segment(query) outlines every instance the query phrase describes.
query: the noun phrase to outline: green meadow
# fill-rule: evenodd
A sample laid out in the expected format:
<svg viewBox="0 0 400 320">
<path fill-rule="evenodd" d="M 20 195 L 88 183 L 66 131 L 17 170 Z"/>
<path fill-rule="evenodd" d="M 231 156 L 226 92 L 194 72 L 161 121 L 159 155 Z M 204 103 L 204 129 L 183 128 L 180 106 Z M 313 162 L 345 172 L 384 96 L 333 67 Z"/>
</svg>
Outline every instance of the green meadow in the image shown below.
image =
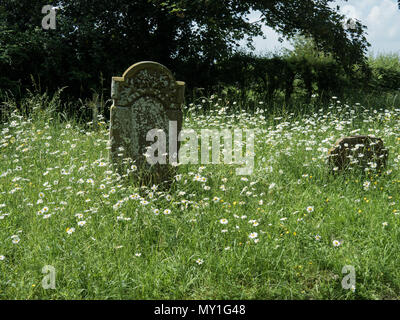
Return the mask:
<svg viewBox="0 0 400 320">
<path fill-rule="evenodd" d="M 242 128 L 254 130 L 254 169 L 250 175 L 236 175 L 237 165 L 205 165 L 199 164 L 179 165 L 173 182 L 144 186 L 129 178 L 129 173 L 138 169 L 133 165 L 127 167 L 127 174 L 117 174 L 108 159 L 109 122 L 99 115 L 97 126 L 74 119 L 55 111 L 59 102 L 56 94 L 52 99 L 44 95 L 30 97 L 17 106 L 12 100 L 5 102 L 9 115 L 1 125 L 0 152 L 0 299 L 398 299 L 400 287 L 400 193 L 400 104 L 396 101 L 369 107 L 359 103 L 349 104 L 334 97 L 326 105 L 310 107 L 306 112 L 268 111 L 263 101 L 253 110 L 236 111 L 237 103 L 216 96 L 204 97 L 184 107 L 184 129 Z M 366 170 L 355 170 L 336 175 L 330 174 L 326 154 L 338 138 L 353 134 L 367 134 L 382 138 L 389 151 L 388 166 L 381 172 L 376 172 L 373 165 Z M 46 289 L 50 274 L 45 266 L 54 268 L 54 287 Z M 356 281 L 349 287 L 343 286 L 352 267 Z"/>
</svg>

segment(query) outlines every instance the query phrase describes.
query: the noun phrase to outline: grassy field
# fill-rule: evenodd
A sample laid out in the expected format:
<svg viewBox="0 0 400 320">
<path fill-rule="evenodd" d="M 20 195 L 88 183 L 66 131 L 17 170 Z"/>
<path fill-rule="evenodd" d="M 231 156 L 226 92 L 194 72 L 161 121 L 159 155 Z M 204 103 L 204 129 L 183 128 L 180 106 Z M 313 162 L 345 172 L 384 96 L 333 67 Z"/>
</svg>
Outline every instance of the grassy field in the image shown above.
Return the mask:
<svg viewBox="0 0 400 320">
<path fill-rule="evenodd" d="M 400 193 L 399 153 L 400 149 L 400 106 L 377 106 L 375 111 L 356 104 L 349 106 L 332 98 L 332 104 L 308 113 L 265 113 L 263 104 L 254 112 L 231 113 L 235 105 L 214 97 L 186 106 L 184 128 L 255 128 L 255 166 L 252 176 L 237 176 L 233 165 L 200 165 L 180 166 L 175 181 L 169 186 L 142 187 L 114 173 L 108 161 L 108 123 L 101 121 L 98 131 L 64 118 L 51 111 L 54 100 L 47 105 L 31 105 L 32 113 L 27 117 L 14 112 L 1 127 L 0 154 L 0 299 L 398 299 L 400 290 Z M 388 166 L 382 174 L 353 172 L 337 176 L 329 175 L 326 160 L 327 151 L 339 137 L 356 133 L 380 136 L 389 150 Z M 348 289 L 342 288 L 342 268 L 347 265 L 355 268 L 355 287 Z M 44 289 L 41 282 L 46 275 L 42 270 L 47 264 L 55 268 L 55 289 Z M 212 110 L 203 112 L 205 106 Z"/>
</svg>

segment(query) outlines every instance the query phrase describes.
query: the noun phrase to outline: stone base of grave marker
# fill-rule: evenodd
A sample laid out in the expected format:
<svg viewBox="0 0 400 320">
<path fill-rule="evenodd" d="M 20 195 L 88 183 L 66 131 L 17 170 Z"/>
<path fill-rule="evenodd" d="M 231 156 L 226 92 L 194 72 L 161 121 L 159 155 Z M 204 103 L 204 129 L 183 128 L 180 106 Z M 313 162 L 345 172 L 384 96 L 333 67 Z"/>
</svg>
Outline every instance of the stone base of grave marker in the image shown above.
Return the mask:
<svg viewBox="0 0 400 320">
<path fill-rule="evenodd" d="M 337 140 L 334 147 L 329 150 L 328 155 L 328 161 L 333 172 L 340 172 L 346 169 L 357 167 L 364 169 L 369 168 L 373 170 L 379 171 L 386 166 L 388 155 L 388 149 L 384 147 L 382 139 L 370 136 L 359 135 L 355 136 L 344 137 Z"/>
<path fill-rule="evenodd" d="M 184 95 L 185 83 L 175 80 L 171 72 L 161 64 L 149 61 L 145 61 L 133 65 L 125 71 L 122 77 L 113 77 L 111 95 L 113 101 L 110 117 L 111 122 L 110 129 L 110 160 L 122 175 L 133 165 L 134 170 L 129 173 L 144 182 L 157 183 L 171 179 L 175 172 L 175 168 L 170 164 L 178 160 L 168 153 L 166 164 L 158 163 L 151 165 L 145 155 L 147 150 L 154 142 L 147 141 L 146 137 L 149 131 L 155 129 L 161 130 L 165 133 L 167 142 L 166 151 L 170 149 L 168 142 L 171 137 L 175 142 L 182 126 L 182 114 L 181 107 L 184 102 Z M 176 130 L 170 133 L 170 121 L 176 121 Z M 175 149 L 174 156 L 178 155 L 179 142 Z"/>
</svg>

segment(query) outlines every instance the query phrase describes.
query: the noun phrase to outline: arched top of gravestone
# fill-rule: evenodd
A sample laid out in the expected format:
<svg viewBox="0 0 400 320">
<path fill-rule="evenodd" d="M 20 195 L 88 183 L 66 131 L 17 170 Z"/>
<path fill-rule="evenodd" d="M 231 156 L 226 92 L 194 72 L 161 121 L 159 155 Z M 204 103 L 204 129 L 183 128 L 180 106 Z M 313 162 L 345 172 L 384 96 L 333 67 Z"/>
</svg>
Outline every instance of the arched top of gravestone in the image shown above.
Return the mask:
<svg viewBox="0 0 400 320">
<path fill-rule="evenodd" d="M 139 74 L 142 70 L 147 70 L 154 71 L 160 74 L 161 75 L 165 75 L 169 78 L 171 82 L 176 82 L 174 77 L 168 68 L 161 64 L 156 62 L 150 61 L 143 61 L 132 65 L 125 71 L 122 77 L 125 79 L 132 78 Z"/>
<path fill-rule="evenodd" d="M 146 96 L 155 98 L 161 102 L 167 109 L 178 109 L 183 102 L 183 92 L 185 83 L 180 81 L 176 81 L 169 69 L 159 63 L 151 61 L 144 61 L 135 64 L 128 68 L 124 73 L 122 77 L 113 77 L 112 97 L 119 106 L 128 106 L 141 97 Z"/>
</svg>

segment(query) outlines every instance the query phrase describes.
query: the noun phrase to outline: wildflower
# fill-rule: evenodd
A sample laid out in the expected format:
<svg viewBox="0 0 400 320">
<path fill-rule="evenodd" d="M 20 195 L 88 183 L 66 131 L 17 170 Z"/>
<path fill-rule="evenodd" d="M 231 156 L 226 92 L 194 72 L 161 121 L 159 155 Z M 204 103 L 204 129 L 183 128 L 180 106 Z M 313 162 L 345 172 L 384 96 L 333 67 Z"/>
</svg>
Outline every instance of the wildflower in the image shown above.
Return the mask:
<svg viewBox="0 0 400 320">
<path fill-rule="evenodd" d="M 86 221 L 83 220 L 78 222 L 78 226 L 82 227 L 83 226 L 86 224 Z"/>
<path fill-rule="evenodd" d="M 165 215 L 169 215 L 171 212 L 171 210 L 169 209 L 165 209 L 164 212 Z"/>
<path fill-rule="evenodd" d="M 316 235 L 315 236 L 315 240 L 320 241 L 321 240 L 321 236 L 318 234 Z"/>
<path fill-rule="evenodd" d="M 388 225 L 388 223 L 386 222 L 384 222 L 382 223 L 383 227 L 389 226 Z"/>
<path fill-rule="evenodd" d="M 220 223 L 223 224 L 227 224 L 228 222 L 228 220 L 224 218 L 220 220 Z"/>
<path fill-rule="evenodd" d="M 135 256 L 140 257 L 141 255 L 141 253 L 135 253 Z"/>
<path fill-rule="evenodd" d="M 249 237 L 250 239 L 254 239 L 258 237 L 258 233 L 256 232 L 254 232 L 250 234 Z"/>
<path fill-rule="evenodd" d="M 337 240 L 333 240 L 333 246 L 336 247 L 340 246 L 341 244 L 341 242 Z"/>
<path fill-rule="evenodd" d="M 197 258 L 196 263 L 200 265 L 203 264 L 204 260 L 202 259 L 198 259 Z"/>
<path fill-rule="evenodd" d="M 66 230 L 67 234 L 73 234 L 71 233 L 75 232 L 75 228 L 67 228 Z"/>
<path fill-rule="evenodd" d="M 313 206 L 309 206 L 305 209 L 308 210 L 306 211 L 310 213 L 314 211 L 314 207 Z"/>
<path fill-rule="evenodd" d="M 1 261 L 5 260 L 5 256 L 4 255 L 0 255 L 0 261 Z"/>
</svg>

